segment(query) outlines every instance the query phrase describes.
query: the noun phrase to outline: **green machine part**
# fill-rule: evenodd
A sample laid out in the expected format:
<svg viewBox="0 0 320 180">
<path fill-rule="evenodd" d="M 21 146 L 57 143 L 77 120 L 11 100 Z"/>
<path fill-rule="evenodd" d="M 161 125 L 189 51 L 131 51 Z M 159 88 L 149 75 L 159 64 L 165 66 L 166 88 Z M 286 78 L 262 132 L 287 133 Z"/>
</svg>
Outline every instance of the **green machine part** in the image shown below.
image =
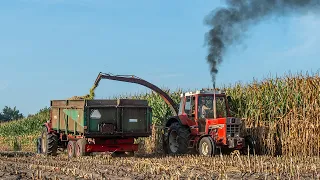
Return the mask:
<svg viewBox="0 0 320 180">
<path fill-rule="evenodd" d="M 77 134 L 77 132 L 82 133 L 84 132 L 84 122 L 83 109 L 63 109 L 64 115 L 65 113 L 64 119 L 65 125 L 66 123 L 66 129 L 65 127 L 66 134 L 68 130 L 68 132 L 72 132 L 75 134 Z"/>
</svg>

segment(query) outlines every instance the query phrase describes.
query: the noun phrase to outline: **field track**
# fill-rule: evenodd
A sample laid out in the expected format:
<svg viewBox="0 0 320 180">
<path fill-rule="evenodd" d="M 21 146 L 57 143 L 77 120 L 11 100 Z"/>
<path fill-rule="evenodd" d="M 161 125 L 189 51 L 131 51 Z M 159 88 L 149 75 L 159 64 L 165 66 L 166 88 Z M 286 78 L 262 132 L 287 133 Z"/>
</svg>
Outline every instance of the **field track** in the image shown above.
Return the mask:
<svg viewBox="0 0 320 180">
<path fill-rule="evenodd" d="M 89 156 L 78 159 L 69 160 L 66 155 L 62 154 L 56 157 L 46 157 L 32 153 L 26 153 L 0 152 L 0 179 L 76 179 L 105 179 L 189 179 L 278 179 L 320 179 L 320 159 L 316 157 L 287 159 L 264 156 L 251 157 L 234 155 L 235 156 L 217 156 L 213 158 L 197 157 L 189 156 L 183 157 L 161 157 L 155 156 L 147 157 L 139 156 L 128 158 L 112 157 L 109 155 L 99 155 Z"/>
</svg>

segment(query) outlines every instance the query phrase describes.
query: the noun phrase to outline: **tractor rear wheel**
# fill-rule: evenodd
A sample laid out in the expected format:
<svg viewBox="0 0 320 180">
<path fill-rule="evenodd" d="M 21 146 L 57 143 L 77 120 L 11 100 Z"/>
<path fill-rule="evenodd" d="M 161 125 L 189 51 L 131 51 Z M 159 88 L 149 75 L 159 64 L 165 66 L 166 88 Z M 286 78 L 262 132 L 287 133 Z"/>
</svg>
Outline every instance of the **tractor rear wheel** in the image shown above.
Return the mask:
<svg viewBox="0 0 320 180">
<path fill-rule="evenodd" d="M 71 140 L 68 142 L 67 148 L 68 156 L 68 158 L 72 158 L 75 157 L 75 152 L 76 142 Z"/>
<path fill-rule="evenodd" d="M 87 144 L 87 140 L 84 138 L 80 138 L 82 139 L 78 139 L 76 142 L 75 152 L 76 156 L 77 157 L 83 156 L 87 155 L 85 148 L 86 144 Z"/>
<path fill-rule="evenodd" d="M 178 122 L 174 122 L 176 123 L 172 123 L 169 129 L 167 138 L 165 138 L 167 151 L 170 154 L 184 154 L 188 152 L 188 146 L 190 134 L 190 131 L 188 127 L 184 126 Z"/>
<path fill-rule="evenodd" d="M 215 144 L 212 139 L 211 137 L 204 137 L 200 140 L 199 145 L 199 154 L 205 156 L 210 156 L 215 155 Z"/>
<path fill-rule="evenodd" d="M 57 155 L 58 143 L 58 139 L 56 134 L 52 133 L 48 133 L 47 127 L 43 127 L 41 138 L 41 152 L 46 155 L 50 155 L 55 156 Z"/>
</svg>

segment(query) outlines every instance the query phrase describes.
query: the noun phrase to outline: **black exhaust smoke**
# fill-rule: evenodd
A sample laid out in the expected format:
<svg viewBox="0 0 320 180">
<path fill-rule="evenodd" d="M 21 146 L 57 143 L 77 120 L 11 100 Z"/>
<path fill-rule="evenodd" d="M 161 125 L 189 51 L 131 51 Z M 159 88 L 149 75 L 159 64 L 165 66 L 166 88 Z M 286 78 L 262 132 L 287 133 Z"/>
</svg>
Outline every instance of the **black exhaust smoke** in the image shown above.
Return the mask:
<svg viewBox="0 0 320 180">
<path fill-rule="evenodd" d="M 320 0 L 226 0 L 227 8 L 219 8 L 211 12 L 205 19 L 206 24 L 212 27 L 209 32 L 206 33 L 206 43 L 209 47 L 209 51 L 207 57 L 207 61 L 210 66 L 210 70 L 212 78 L 212 82 L 215 83 L 216 79 L 216 75 L 218 72 L 218 66 L 223 60 L 226 48 L 236 42 L 240 42 L 244 34 L 249 26 L 259 22 L 268 17 L 271 16 L 279 17 L 291 14 L 296 14 L 301 15 L 308 12 L 314 12 L 320 10 Z"/>
</svg>

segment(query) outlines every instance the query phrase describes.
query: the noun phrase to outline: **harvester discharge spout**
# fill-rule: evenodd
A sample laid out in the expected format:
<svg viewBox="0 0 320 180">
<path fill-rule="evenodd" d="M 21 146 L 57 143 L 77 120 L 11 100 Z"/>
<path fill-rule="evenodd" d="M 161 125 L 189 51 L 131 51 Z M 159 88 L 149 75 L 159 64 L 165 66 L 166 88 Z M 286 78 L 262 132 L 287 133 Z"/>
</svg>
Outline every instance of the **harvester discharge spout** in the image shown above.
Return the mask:
<svg viewBox="0 0 320 180">
<path fill-rule="evenodd" d="M 159 88 L 153 84 L 147 81 L 133 75 L 113 75 L 100 72 L 98 76 L 95 81 L 94 86 L 96 88 L 98 86 L 101 79 L 106 79 L 119 81 L 132 83 L 139 84 L 148 88 L 154 91 L 160 95 L 168 105 L 170 108 L 174 116 L 177 116 L 178 112 L 177 106 L 176 104 L 169 95 Z"/>
</svg>

